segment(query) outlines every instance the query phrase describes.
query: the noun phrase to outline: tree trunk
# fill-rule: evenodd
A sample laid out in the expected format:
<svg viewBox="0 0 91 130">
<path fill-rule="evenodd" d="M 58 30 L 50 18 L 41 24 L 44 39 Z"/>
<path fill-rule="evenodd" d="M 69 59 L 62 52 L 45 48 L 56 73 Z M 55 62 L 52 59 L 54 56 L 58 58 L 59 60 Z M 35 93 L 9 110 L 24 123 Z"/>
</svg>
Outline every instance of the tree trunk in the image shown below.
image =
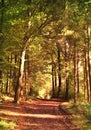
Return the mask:
<svg viewBox="0 0 91 130">
<path fill-rule="evenodd" d="M 88 43 L 88 55 L 87 53 L 88 57 L 88 69 L 89 81 L 89 97 L 90 95 L 89 99 L 90 103 L 91 101 L 91 71 L 90 58 L 90 27 L 87 26 L 87 31 Z"/>
<path fill-rule="evenodd" d="M 66 84 L 65 93 L 65 100 L 68 100 L 69 94 L 68 96 L 69 92 L 69 46 L 67 42 L 65 45 L 65 65 L 66 77 L 65 81 L 66 80 L 65 82 Z"/>
<path fill-rule="evenodd" d="M 88 87 L 89 89 L 88 82 L 88 69 L 87 62 L 88 64 L 87 57 L 86 47 L 84 51 L 86 52 L 84 52 L 85 54 L 84 53 L 85 57 L 84 70 L 84 97 L 88 102 L 89 100 L 89 91 Z M 86 45 L 86 44 L 85 43 L 85 45 Z"/>
<path fill-rule="evenodd" d="M 69 96 L 69 75 L 67 71 L 66 73 L 66 87 L 65 96 L 65 100 L 68 100 Z"/>
<path fill-rule="evenodd" d="M 60 95 L 61 89 L 61 63 L 60 58 L 61 60 L 60 53 L 60 49 L 58 44 L 60 43 L 55 44 L 57 45 L 57 49 L 58 57 L 57 62 L 58 60 L 58 92 L 57 97 L 61 96 Z"/>
<path fill-rule="evenodd" d="M 56 64 L 55 67 L 55 89 L 57 89 L 57 75 Z"/>
<path fill-rule="evenodd" d="M 9 71 L 7 69 L 7 75 L 6 88 L 6 94 L 8 94 L 9 90 Z M 9 63 L 9 56 L 7 59 Z"/>
<path fill-rule="evenodd" d="M 77 91 L 78 95 L 80 92 L 79 79 L 79 65 L 78 67 L 79 63 L 79 52 L 77 47 Z"/>
<path fill-rule="evenodd" d="M 24 71 L 24 66 L 25 58 L 25 54 L 26 50 L 23 50 L 21 55 L 21 59 L 19 71 L 19 77 L 18 77 L 16 86 L 15 91 L 14 101 L 15 103 L 19 103 L 19 99 L 21 94 L 21 90 L 22 90 L 24 85 L 23 81 Z"/>
<path fill-rule="evenodd" d="M 20 91 L 19 81 L 19 77 L 18 75 L 16 84 L 15 89 L 14 102 L 15 103 L 19 104 L 17 103 L 19 103 Z"/>
<path fill-rule="evenodd" d="M 17 79 L 17 71 L 16 67 L 14 67 L 13 72 L 13 81 L 12 86 L 13 84 L 13 89 L 15 92 L 15 88 Z M 16 65 L 17 61 L 17 55 L 15 53 L 14 58 L 14 62 Z"/>
<path fill-rule="evenodd" d="M 78 97 L 78 93 L 77 95 L 78 89 L 77 76 L 77 47 L 75 43 L 74 45 L 74 103 L 77 103 Z"/>
<path fill-rule="evenodd" d="M 52 97 L 55 97 L 55 65 L 54 60 L 52 55 Z"/>
</svg>

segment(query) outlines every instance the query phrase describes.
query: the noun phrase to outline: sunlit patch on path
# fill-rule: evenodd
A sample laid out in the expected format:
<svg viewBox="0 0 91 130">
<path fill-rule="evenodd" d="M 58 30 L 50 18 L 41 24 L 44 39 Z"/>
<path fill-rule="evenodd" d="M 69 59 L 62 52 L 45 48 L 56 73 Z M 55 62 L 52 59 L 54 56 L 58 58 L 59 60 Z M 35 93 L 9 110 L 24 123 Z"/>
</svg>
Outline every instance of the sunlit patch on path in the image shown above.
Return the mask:
<svg viewBox="0 0 91 130">
<path fill-rule="evenodd" d="M 6 110 L 2 110 L 1 112 L 0 110 L 0 113 L 11 116 L 15 116 L 19 117 L 17 116 L 26 117 L 30 117 L 43 118 L 55 118 L 53 119 L 57 118 L 56 119 L 58 118 L 59 119 L 64 117 L 62 115 L 58 115 L 44 114 L 25 114 L 21 113 L 13 112 L 7 110 L 6 112 Z"/>
</svg>

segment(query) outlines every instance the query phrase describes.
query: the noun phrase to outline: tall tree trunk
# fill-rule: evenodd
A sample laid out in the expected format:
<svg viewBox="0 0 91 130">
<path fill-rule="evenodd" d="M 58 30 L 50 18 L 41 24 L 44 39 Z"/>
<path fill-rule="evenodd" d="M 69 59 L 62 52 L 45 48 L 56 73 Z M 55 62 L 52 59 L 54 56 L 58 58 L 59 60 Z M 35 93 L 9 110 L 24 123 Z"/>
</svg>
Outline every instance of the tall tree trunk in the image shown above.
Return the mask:
<svg viewBox="0 0 91 130">
<path fill-rule="evenodd" d="M 8 77 L 8 73 L 7 71 L 7 76 L 6 87 L 6 92 L 4 93 L 8 94 L 9 82 Z"/>
<path fill-rule="evenodd" d="M 77 91 L 78 95 L 80 91 L 79 80 L 79 52 L 77 47 Z"/>
<path fill-rule="evenodd" d="M 19 103 L 20 93 L 20 92 L 19 79 L 19 75 L 18 75 L 16 84 L 15 89 L 14 102 L 15 103 L 19 104 L 17 103 Z"/>
<path fill-rule="evenodd" d="M 57 91 L 57 75 L 56 64 L 55 67 L 55 88 Z"/>
<path fill-rule="evenodd" d="M 55 97 L 55 65 L 54 60 L 52 55 L 52 97 Z"/>
<path fill-rule="evenodd" d="M 66 80 L 65 78 L 66 82 L 65 80 L 66 85 L 65 92 L 65 100 L 68 100 L 69 88 L 69 46 L 67 42 L 65 45 L 65 66 L 66 76 Z"/>
<path fill-rule="evenodd" d="M 6 88 L 6 94 L 8 94 L 9 90 L 9 71 L 7 69 L 7 75 Z M 8 60 L 9 63 L 9 57 L 7 58 Z"/>
<path fill-rule="evenodd" d="M 69 94 L 69 74 L 70 73 L 66 72 L 66 85 L 65 96 L 65 100 L 68 100 Z"/>
<path fill-rule="evenodd" d="M 57 96 L 59 97 L 60 96 L 61 88 L 61 62 L 60 58 L 61 60 L 60 53 L 59 43 L 55 44 L 57 45 L 57 49 L 58 57 L 58 92 Z"/>
<path fill-rule="evenodd" d="M 31 80 L 30 73 L 31 73 L 30 66 L 30 59 L 28 58 L 30 58 L 28 54 L 26 56 L 27 61 L 25 67 L 25 84 L 26 86 L 25 91 L 26 97 L 30 92 L 30 96 L 31 94 L 30 90 L 32 90 Z M 28 81 L 28 86 L 27 83 L 27 78 L 29 82 Z"/>
<path fill-rule="evenodd" d="M 89 92 L 88 79 L 88 67 L 87 63 L 88 63 L 87 59 L 87 55 L 86 48 L 84 48 L 85 53 L 84 51 L 85 55 L 84 53 L 85 57 L 84 70 L 84 98 L 88 100 L 86 101 L 89 101 Z M 86 45 L 86 44 L 85 43 L 85 45 Z"/>
<path fill-rule="evenodd" d="M 88 69 L 89 81 L 89 93 L 90 94 L 89 97 L 90 95 L 89 99 L 90 103 L 91 101 L 91 70 L 90 57 L 90 31 L 91 33 L 90 28 L 91 27 L 87 26 L 87 32 L 88 44 L 88 54 L 87 52 L 88 58 Z"/>
<path fill-rule="evenodd" d="M 24 85 L 23 80 L 24 73 L 24 69 L 25 55 L 26 51 L 25 48 L 22 52 L 21 57 L 21 59 L 19 71 L 19 77 L 18 77 L 16 86 L 15 91 L 14 101 L 15 103 L 19 103 L 19 99 L 21 94 L 21 90 L 22 90 Z"/>
<path fill-rule="evenodd" d="M 86 86 L 87 88 L 86 81 L 86 67 L 87 69 L 86 62 L 86 49 L 84 47 L 84 72 L 83 70 L 84 78 L 84 98 L 86 101 Z"/>
<path fill-rule="evenodd" d="M 74 103 L 77 103 L 78 98 L 78 94 L 77 93 L 78 89 L 77 76 L 77 47 L 75 42 L 74 47 Z"/>
<path fill-rule="evenodd" d="M 16 87 L 17 82 L 18 70 L 17 71 L 16 67 L 13 68 L 13 74 L 12 72 L 13 77 L 12 84 L 14 92 Z M 14 54 L 14 63 L 17 64 L 18 60 L 17 54 Z"/>
</svg>

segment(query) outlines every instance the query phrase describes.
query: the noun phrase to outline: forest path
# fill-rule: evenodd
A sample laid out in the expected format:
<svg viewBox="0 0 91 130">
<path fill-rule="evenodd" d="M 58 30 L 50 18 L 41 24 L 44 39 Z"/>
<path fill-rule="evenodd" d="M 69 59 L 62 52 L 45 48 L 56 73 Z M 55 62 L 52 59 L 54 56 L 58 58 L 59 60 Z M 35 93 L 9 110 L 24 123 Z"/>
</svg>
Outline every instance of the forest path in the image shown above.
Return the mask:
<svg viewBox="0 0 91 130">
<path fill-rule="evenodd" d="M 42 100 L 38 99 L 32 102 L 23 102 L 17 105 L 10 102 L 5 102 L 4 104 L 0 105 L 0 116 L 8 117 L 8 119 L 11 119 L 15 121 L 17 125 L 16 124 L 15 130 L 78 130 L 75 125 L 72 124 L 72 116 L 65 111 L 61 106 L 60 103 L 61 104 L 60 100 L 56 99 L 57 100 Z M 60 104 L 60 107 L 59 106 Z"/>
</svg>

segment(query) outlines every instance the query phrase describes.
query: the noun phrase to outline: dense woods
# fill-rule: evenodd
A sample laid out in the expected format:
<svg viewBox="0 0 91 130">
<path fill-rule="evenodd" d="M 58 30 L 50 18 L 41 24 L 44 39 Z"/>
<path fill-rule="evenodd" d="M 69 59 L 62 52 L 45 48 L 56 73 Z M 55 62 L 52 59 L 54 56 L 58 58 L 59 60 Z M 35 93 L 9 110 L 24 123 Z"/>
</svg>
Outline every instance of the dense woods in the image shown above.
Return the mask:
<svg viewBox="0 0 91 130">
<path fill-rule="evenodd" d="M 91 102 L 91 0 L 1 0 L 0 3 L 0 93 L 8 94 L 14 96 L 14 102 L 17 103 L 22 99 L 26 100 L 28 96 L 33 96 L 41 98 L 60 98 L 60 97 L 66 100 L 73 99 L 75 104 L 79 101 L 84 101 Z"/>
</svg>

